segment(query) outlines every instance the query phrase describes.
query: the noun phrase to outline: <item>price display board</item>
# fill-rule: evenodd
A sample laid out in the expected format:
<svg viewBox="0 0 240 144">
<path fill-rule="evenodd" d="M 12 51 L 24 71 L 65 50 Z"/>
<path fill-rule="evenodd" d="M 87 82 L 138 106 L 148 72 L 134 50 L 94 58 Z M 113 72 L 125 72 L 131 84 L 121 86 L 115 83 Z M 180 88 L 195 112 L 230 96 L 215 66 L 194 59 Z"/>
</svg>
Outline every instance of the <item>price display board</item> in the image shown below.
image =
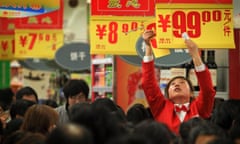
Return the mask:
<svg viewBox="0 0 240 144">
<path fill-rule="evenodd" d="M 141 39 L 142 34 L 145 28 L 146 29 L 156 29 L 155 21 L 155 17 L 121 17 L 93 16 L 91 17 L 90 30 L 90 34 L 91 36 L 90 41 L 91 45 L 90 52 L 92 54 L 102 54 L 125 55 L 137 55 L 136 49 L 140 47 L 144 49 L 144 43 Z M 163 49 L 157 49 L 157 48 L 154 40 L 153 43 L 153 51 L 155 55 L 155 56 L 160 57 L 169 54 L 169 50 Z"/>
<path fill-rule="evenodd" d="M 19 29 L 15 31 L 15 49 L 16 47 L 15 53 L 15 57 L 18 58 L 33 58 L 31 57 L 38 58 L 54 58 L 56 50 L 60 48 L 63 44 L 63 31 L 61 30 L 24 30 L 26 29 L 22 30 Z"/>
<path fill-rule="evenodd" d="M 106 17 L 98 16 L 93 16 L 91 17 L 90 30 L 90 34 L 91 48 L 90 53 L 93 54 L 115 54 L 122 55 L 120 54 L 136 55 L 136 51 L 135 47 L 137 40 L 141 35 L 143 31 L 144 27 L 144 22 L 148 18 L 140 17 L 110 17 L 104 16 Z"/>
<path fill-rule="evenodd" d="M 184 48 L 185 44 L 182 41 L 182 33 L 187 32 L 191 39 L 192 39 L 198 44 L 200 48 L 235 48 L 234 40 L 233 35 L 233 22 L 232 17 L 233 13 L 231 4 L 197 4 L 199 5 L 193 4 L 156 4 L 156 22 L 157 48 Z"/>
</svg>

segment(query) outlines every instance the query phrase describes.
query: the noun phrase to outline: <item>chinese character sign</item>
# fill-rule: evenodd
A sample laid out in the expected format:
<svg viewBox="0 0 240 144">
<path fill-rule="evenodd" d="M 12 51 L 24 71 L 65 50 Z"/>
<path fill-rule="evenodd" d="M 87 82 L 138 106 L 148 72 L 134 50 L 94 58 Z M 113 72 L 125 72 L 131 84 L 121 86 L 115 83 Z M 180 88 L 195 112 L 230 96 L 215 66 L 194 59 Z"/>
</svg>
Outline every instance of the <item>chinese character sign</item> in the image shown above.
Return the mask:
<svg viewBox="0 0 240 144">
<path fill-rule="evenodd" d="M 199 47 L 204 48 L 234 48 L 233 30 L 232 9 L 232 5 L 215 5 L 203 4 L 199 5 L 185 4 L 177 4 L 171 5 L 161 4 L 157 4 L 156 11 L 156 23 L 157 45 L 158 48 L 184 48 L 185 46 L 182 40 L 182 33 L 187 32 L 191 39 L 192 39 L 198 43 Z"/>
<path fill-rule="evenodd" d="M 13 17 L 26 17 L 31 16 L 38 15 L 50 12 L 59 9 L 61 0 L 43 0 L 39 1 L 25 0 L 24 1 L 14 0 L 8 1 L 10 0 L 1 0 L 0 5 L 0 17 Z"/>
<path fill-rule="evenodd" d="M 105 15 L 124 16 L 154 16 L 155 0 L 93 0 L 91 3 L 91 14 L 92 16 L 97 15 Z"/>
<path fill-rule="evenodd" d="M 207 4 L 231 4 L 232 2 L 232 0 L 156 0 L 156 3 L 170 3 L 172 4 L 175 3 L 173 4 L 178 3 L 186 3 L 184 4 L 189 3 L 204 4 L 202 3 Z"/>
</svg>

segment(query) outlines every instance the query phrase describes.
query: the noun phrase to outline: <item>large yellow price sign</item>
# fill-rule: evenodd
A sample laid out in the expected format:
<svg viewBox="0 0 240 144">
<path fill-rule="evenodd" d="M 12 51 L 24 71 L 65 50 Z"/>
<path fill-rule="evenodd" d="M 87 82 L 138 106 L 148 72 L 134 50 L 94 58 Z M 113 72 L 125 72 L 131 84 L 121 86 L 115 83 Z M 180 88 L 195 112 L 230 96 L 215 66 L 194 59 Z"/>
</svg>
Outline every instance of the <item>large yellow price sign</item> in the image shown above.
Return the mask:
<svg viewBox="0 0 240 144">
<path fill-rule="evenodd" d="M 90 34 L 91 48 L 90 53 L 93 54 L 105 54 L 132 55 L 136 55 L 136 51 L 135 46 L 138 39 L 141 35 L 142 32 L 144 28 L 144 21 L 146 21 L 146 18 L 140 17 L 107 17 L 93 16 L 91 17 L 90 30 Z"/>
<path fill-rule="evenodd" d="M 157 48 L 184 48 L 185 46 L 182 40 L 182 33 L 187 32 L 191 39 L 192 39 L 202 48 L 235 48 L 233 34 L 233 25 L 232 16 L 233 12 L 232 9 L 232 5 L 224 4 L 225 5 L 217 4 L 218 5 L 212 4 L 201 4 L 197 5 L 189 4 L 156 4 L 156 22 L 157 44 Z"/>
<path fill-rule="evenodd" d="M 155 21 L 155 17 L 107 17 L 92 16 L 91 18 L 90 31 L 90 36 L 91 48 L 90 53 L 93 54 L 102 54 L 125 55 L 137 55 L 136 51 L 136 47 L 137 43 L 141 37 L 142 33 L 145 29 L 156 29 Z M 157 49 L 157 47 L 152 46 L 154 47 L 153 51 L 154 51 L 155 56 L 159 57 L 162 56 L 169 54 L 169 50 Z M 140 44 L 144 47 L 142 42 L 142 44 Z"/>
<path fill-rule="evenodd" d="M 54 58 L 56 50 L 60 48 L 63 44 L 63 31 L 61 30 L 21 30 L 19 29 L 15 31 L 15 45 L 16 49 L 15 56 L 17 58 L 33 58 L 31 57 L 40 58 Z"/>
</svg>

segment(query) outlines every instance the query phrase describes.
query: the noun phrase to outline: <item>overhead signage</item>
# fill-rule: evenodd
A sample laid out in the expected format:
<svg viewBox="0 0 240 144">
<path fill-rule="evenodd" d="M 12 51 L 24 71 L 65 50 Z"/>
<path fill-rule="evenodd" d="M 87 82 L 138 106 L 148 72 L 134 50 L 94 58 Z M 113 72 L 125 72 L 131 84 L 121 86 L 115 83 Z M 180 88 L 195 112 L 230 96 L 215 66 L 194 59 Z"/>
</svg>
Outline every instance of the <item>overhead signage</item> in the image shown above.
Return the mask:
<svg viewBox="0 0 240 144">
<path fill-rule="evenodd" d="M 57 51 L 55 55 L 55 60 L 57 64 L 64 68 L 68 70 L 75 71 L 86 70 L 90 69 L 90 58 L 89 49 L 89 45 L 85 43 L 72 43 L 70 44 L 66 44 Z"/>
<path fill-rule="evenodd" d="M 7 17 L 16 18 L 34 16 L 39 15 L 54 11 L 58 9 L 59 9 L 61 0 L 43 0 L 39 1 L 33 0 L 26 0 L 22 1 L 16 0 L 1 0 L 0 5 L 0 17 Z"/>
<path fill-rule="evenodd" d="M 121 16 L 154 16 L 155 12 L 155 0 L 93 0 L 91 3 L 91 15 L 102 15 Z"/>
<path fill-rule="evenodd" d="M 61 30 L 47 30 L 49 29 L 41 30 L 28 30 L 26 29 L 24 30 L 19 29 L 15 31 L 15 58 L 54 58 L 54 55 L 58 48 L 59 49 L 63 44 L 63 31 Z"/>
<path fill-rule="evenodd" d="M 93 54 L 102 54 L 125 55 L 137 55 L 136 50 L 137 41 L 141 38 L 144 29 L 156 29 L 155 24 L 155 18 L 153 17 L 118 17 L 96 16 L 92 16 L 91 19 L 90 27 L 90 31 L 91 39 L 90 37 L 91 48 L 90 53 Z M 169 54 L 169 50 L 163 49 L 157 49 L 156 44 L 155 45 L 153 50 L 157 57 L 163 56 L 167 54 Z M 145 43 L 141 43 L 142 45 Z"/>
<path fill-rule="evenodd" d="M 232 9 L 232 5 L 228 4 L 197 4 L 199 5 L 193 4 L 156 4 L 156 24 L 157 48 L 182 48 L 186 47 L 182 40 L 182 33 L 187 32 L 191 39 L 192 39 L 197 43 L 200 48 L 235 48 L 234 40 L 233 35 L 233 21 L 232 17 L 233 13 Z"/>
<path fill-rule="evenodd" d="M 195 4 L 199 3 L 204 4 L 202 3 L 209 4 L 231 4 L 232 2 L 232 0 L 193 0 L 195 1 L 191 0 L 156 0 L 156 3 L 166 3 L 170 4 L 181 3 L 197 3 Z"/>
<path fill-rule="evenodd" d="M 0 60 L 8 60 L 13 58 L 14 57 L 15 49 L 15 45 L 14 36 L 12 35 L 0 35 Z"/>
</svg>

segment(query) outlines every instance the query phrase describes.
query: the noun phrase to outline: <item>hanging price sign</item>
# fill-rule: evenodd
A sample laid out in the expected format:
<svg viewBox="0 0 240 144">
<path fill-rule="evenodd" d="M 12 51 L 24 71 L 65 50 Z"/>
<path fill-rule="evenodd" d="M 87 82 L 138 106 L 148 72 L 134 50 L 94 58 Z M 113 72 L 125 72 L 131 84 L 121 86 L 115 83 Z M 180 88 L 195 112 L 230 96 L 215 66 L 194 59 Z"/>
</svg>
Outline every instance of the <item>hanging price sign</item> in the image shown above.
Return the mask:
<svg viewBox="0 0 240 144">
<path fill-rule="evenodd" d="M 135 47 L 137 39 L 140 37 L 142 32 L 144 28 L 144 21 L 146 21 L 146 18 L 142 17 L 112 17 L 93 16 L 91 17 L 90 32 L 90 36 L 91 46 L 90 53 L 93 54 L 115 54 L 122 55 L 120 54 L 129 55 L 136 55 L 136 51 Z"/>
<path fill-rule="evenodd" d="M 0 38 L 0 60 L 5 60 L 12 59 L 14 55 L 15 50 L 14 43 L 14 36 L 12 35 L 1 35 Z"/>
<path fill-rule="evenodd" d="M 15 31 L 15 48 L 16 46 L 15 57 L 18 58 L 33 58 L 31 57 L 38 58 L 54 58 L 56 50 L 60 48 L 63 44 L 63 31 L 61 30 L 21 30 L 19 29 Z"/>
<path fill-rule="evenodd" d="M 200 48 L 235 48 L 233 34 L 233 25 L 232 16 L 233 14 L 232 9 L 232 5 L 228 4 L 220 5 L 222 4 L 200 4 L 196 5 L 190 4 L 156 4 L 156 23 L 157 45 L 158 48 L 183 48 L 187 46 L 183 43 L 182 34 L 183 32 L 187 32 L 191 39 L 192 39 L 197 43 Z"/>
<path fill-rule="evenodd" d="M 136 51 L 136 47 L 140 45 L 144 48 L 144 42 L 140 40 L 144 29 L 156 29 L 155 21 L 155 17 L 105 17 L 93 16 L 92 18 L 91 16 L 90 33 L 91 37 L 90 40 L 91 46 L 90 53 L 93 54 L 102 54 L 125 55 L 137 55 Z M 154 48 L 154 53 L 159 57 L 170 53 L 168 50 L 158 49 L 157 48 L 153 46 Z M 155 53 L 155 49 L 157 49 L 157 52 Z"/>
</svg>

